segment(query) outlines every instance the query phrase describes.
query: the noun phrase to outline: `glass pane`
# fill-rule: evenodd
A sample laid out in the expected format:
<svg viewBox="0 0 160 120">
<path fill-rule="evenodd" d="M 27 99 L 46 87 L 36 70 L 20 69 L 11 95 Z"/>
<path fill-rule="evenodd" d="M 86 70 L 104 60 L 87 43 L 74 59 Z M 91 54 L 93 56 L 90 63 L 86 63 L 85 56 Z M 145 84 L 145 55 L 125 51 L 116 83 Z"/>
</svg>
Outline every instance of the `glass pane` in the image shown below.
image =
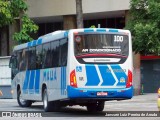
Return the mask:
<svg viewBox="0 0 160 120">
<path fill-rule="evenodd" d="M 121 55 L 128 56 L 129 48 L 128 36 L 126 35 L 107 34 L 86 34 L 84 35 L 76 35 L 75 38 L 75 53 L 76 57 L 78 55 L 89 53 L 100 54 L 117 54 Z"/>
<path fill-rule="evenodd" d="M 53 41 L 55 42 L 51 42 L 51 56 L 52 60 L 51 64 L 52 62 L 52 67 L 58 67 L 59 65 L 59 52 L 60 54 L 59 50 L 60 51 L 59 47 L 60 49 L 60 45 L 59 41 Z"/>
<path fill-rule="evenodd" d="M 49 43 L 47 43 L 43 45 L 43 68 L 50 68 L 51 66 L 51 49 L 50 45 L 52 44 Z"/>
<path fill-rule="evenodd" d="M 28 55 L 28 69 L 31 70 L 36 69 L 36 51 L 35 47 L 31 47 L 33 48 L 29 48 Z"/>
<path fill-rule="evenodd" d="M 68 43 L 67 39 L 64 39 L 60 40 L 61 56 L 61 66 L 66 66 L 67 64 L 67 57 L 68 47 Z"/>
<path fill-rule="evenodd" d="M 42 45 L 40 45 L 36 47 L 36 67 L 37 69 L 41 69 L 42 67 Z"/>
</svg>

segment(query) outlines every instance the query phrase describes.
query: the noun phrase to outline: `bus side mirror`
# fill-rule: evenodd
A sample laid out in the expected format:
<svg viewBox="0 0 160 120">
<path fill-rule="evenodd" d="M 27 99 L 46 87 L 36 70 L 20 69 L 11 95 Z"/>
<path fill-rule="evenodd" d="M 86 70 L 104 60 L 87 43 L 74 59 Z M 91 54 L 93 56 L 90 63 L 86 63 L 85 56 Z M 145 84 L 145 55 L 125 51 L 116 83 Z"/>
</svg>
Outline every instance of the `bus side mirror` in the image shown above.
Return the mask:
<svg viewBox="0 0 160 120">
<path fill-rule="evenodd" d="M 17 68 L 17 60 L 16 56 L 11 56 L 9 64 L 9 68 Z"/>
</svg>

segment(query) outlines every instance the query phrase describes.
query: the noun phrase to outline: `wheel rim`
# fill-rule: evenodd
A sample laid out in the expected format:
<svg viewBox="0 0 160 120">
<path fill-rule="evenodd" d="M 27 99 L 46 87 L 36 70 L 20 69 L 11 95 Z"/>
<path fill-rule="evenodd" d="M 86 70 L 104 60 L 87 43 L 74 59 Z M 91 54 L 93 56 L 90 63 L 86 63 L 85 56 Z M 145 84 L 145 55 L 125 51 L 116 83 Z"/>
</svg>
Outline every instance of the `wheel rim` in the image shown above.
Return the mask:
<svg viewBox="0 0 160 120">
<path fill-rule="evenodd" d="M 19 99 L 19 100 L 22 105 L 26 104 L 26 102 L 23 98 L 22 100 L 22 94 L 20 92 Z"/>
<path fill-rule="evenodd" d="M 44 108 L 47 108 L 47 102 L 48 104 L 47 96 L 46 92 L 44 92 L 44 96 L 43 100 Z"/>
</svg>

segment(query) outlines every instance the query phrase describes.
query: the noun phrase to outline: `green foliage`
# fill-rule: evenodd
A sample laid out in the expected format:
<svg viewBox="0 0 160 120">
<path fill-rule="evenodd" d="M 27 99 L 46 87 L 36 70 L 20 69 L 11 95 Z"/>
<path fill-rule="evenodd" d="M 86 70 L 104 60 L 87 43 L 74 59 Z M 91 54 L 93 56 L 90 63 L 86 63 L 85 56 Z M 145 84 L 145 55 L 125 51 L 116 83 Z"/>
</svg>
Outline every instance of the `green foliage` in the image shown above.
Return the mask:
<svg viewBox="0 0 160 120">
<path fill-rule="evenodd" d="M 4 26 L 12 24 L 14 21 L 15 23 L 15 19 L 21 19 L 22 26 L 21 27 L 21 31 L 19 33 L 15 33 L 13 36 L 14 40 L 18 41 L 19 43 L 23 43 L 31 40 L 32 39 L 29 34 L 35 32 L 33 33 L 37 32 L 38 28 L 38 26 L 34 24 L 34 22 L 24 13 L 26 12 L 28 8 L 26 2 L 25 4 L 25 0 L 0 0 L 0 28 Z"/>
<path fill-rule="evenodd" d="M 34 24 L 34 22 L 30 19 L 29 18 L 25 13 L 24 16 L 22 18 L 22 28 L 20 32 L 19 33 L 15 33 L 13 36 L 13 39 L 18 41 L 19 43 L 23 43 L 33 40 L 29 35 L 31 33 L 36 33 L 38 29 L 38 26 Z"/>
<path fill-rule="evenodd" d="M 132 34 L 133 38 L 133 49 L 136 53 L 147 54 L 151 54 L 160 55 L 160 0 L 131 0 L 131 5 L 129 21 L 128 22 L 126 28 L 130 30 Z"/>
<path fill-rule="evenodd" d="M 89 28 L 96 28 L 95 25 L 93 25 Z"/>
<path fill-rule="evenodd" d="M 4 0 L 0 0 L 0 27 L 4 26 L 11 23 L 13 19 L 11 13 L 11 9 L 7 9 L 10 8 L 10 2 Z"/>
</svg>

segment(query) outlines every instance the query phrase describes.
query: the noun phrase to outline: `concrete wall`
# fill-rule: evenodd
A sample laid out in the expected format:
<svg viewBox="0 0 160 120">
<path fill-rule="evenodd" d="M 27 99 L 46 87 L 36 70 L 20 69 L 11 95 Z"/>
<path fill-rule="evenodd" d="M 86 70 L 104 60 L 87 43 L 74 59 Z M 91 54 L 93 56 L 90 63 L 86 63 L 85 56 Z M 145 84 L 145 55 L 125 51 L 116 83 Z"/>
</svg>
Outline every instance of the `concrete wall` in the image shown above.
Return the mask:
<svg viewBox="0 0 160 120">
<path fill-rule="evenodd" d="M 38 17 L 56 16 L 68 15 L 75 14 L 76 14 L 76 5 L 75 0 L 27 0 L 28 6 L 29 4 L 29 9 L 28 13 L 31 18 Z M 82 0 L 83 4 L 83 13 L 93 13 L 102 12 L 111 11 L 128 10 L 129 8 L 129 1 L 131 0 Z"/>
<path fill-rule="evenodd" d="M 9 62 L 10 56 L 6 56 L 4 57 L 0 57 L 0 98 L 11 98 L 12 97 L 11 94 L 11 69 L 9 67 Z"/>
</svg>

